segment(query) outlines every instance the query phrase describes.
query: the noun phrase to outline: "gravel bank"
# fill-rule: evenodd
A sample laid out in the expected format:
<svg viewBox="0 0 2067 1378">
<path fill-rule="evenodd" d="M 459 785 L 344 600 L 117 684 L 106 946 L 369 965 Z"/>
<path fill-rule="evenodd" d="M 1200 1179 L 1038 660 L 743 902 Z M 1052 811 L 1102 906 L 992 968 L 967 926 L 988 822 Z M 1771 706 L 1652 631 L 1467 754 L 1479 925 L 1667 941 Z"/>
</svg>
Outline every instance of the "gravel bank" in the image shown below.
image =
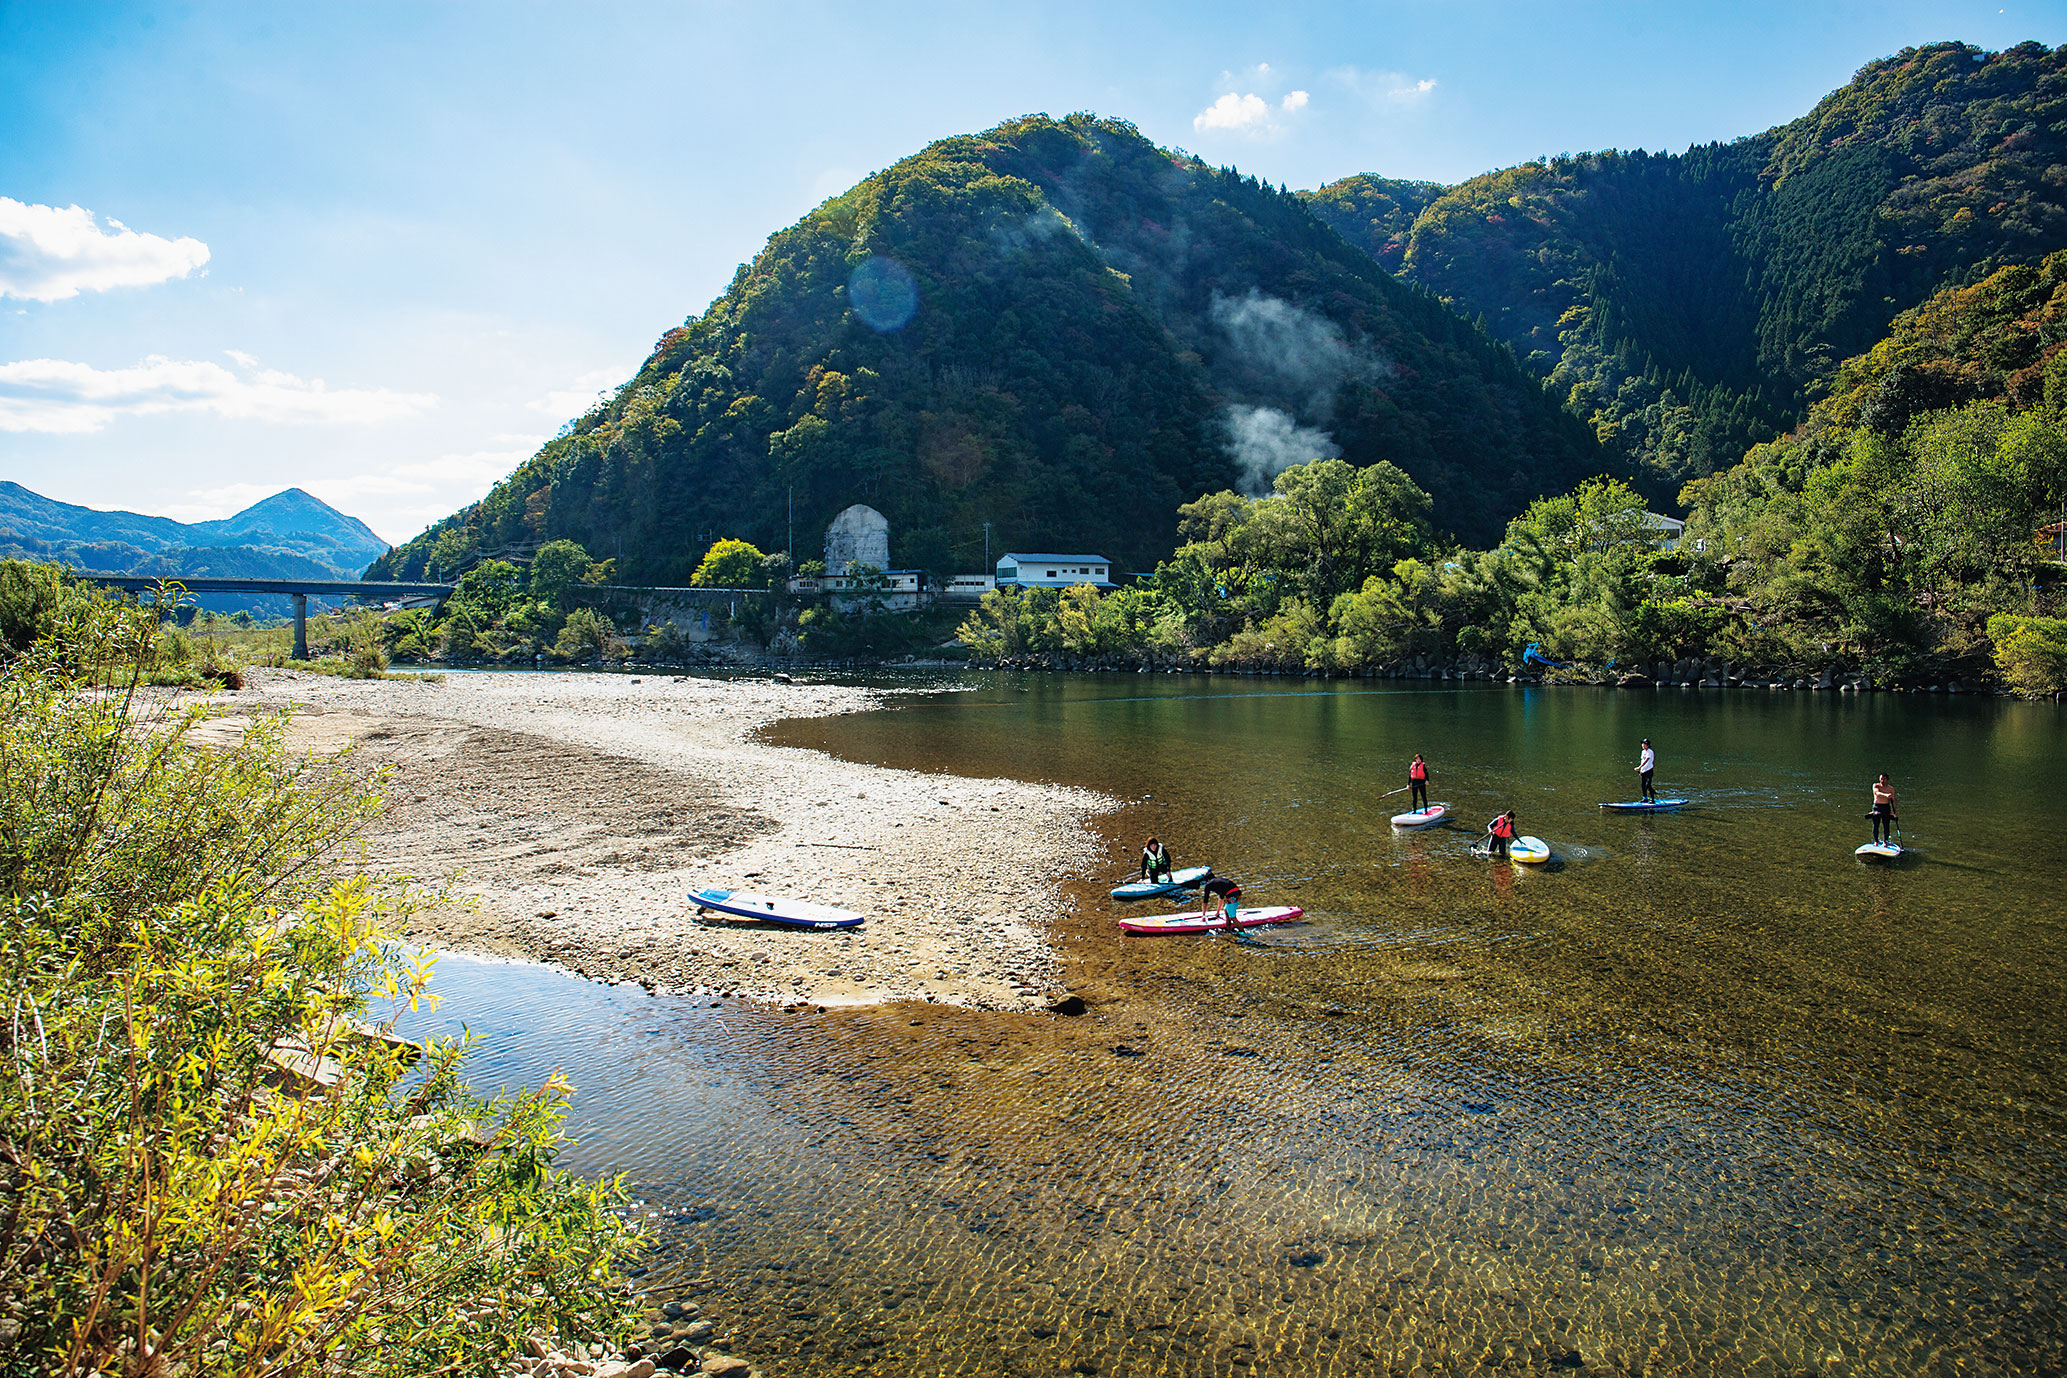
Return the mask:
<svg viewBox="0 0 2067 1378">
<path fill-rule="evenodd" d="M 220 732 L 250 713 L 293 706 L 295 745 L 318 752 L 354 744 L 355 759 L 387 767 L 388 811 L 368 835 L 376 865 L 426 878 L 450 875 L 477 907 L 446 906 L 421 917 L 413 938 L 437 946 L 552 961 L 587 975 L 684 993 L 821 1005 L 922 999 L 992 1009 L 1041 1007 L 1058 993 L 1058 964 L 1043 935 L 1064 874 L 1098 864 L 1099 849 L 1082 824 L 1115 802 L 1086 790 L 881 769 L 753 741 L 757 729 L 780 718 L 847 714 L 882 706 L 886 694 L 844 686 L 658 676 L 511 673 L 449 676 L 443 682 L 343 680 L 297 672 L 259 671 L 248 689 L 218 698 L 231 713 Z M 836 934 L 792 931 L 697 915 L 685 893 L 706 885 L 764 890 L 852 908 L 869 916 L 864 929 Z"/>
</svg>

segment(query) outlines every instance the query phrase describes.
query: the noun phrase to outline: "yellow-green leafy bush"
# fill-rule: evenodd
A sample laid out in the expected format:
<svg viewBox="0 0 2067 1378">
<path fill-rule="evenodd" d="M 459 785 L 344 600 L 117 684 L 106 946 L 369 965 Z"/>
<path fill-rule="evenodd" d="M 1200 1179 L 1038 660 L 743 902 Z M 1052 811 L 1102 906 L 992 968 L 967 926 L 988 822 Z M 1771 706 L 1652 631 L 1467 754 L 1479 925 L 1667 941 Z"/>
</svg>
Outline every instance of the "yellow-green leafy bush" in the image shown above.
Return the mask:
<svg viewBox="0 0 2067 1378">
<path fill-rule="evenodd" d="M 460 1043 L 415 1049 L 357 1015 L 426 997 L 428 963 L 410 959 L 387 930 L 407 896 L 352 868 L 352 834 L 379 802 L 343 764 L 296 759 L 276 726 L 202 744 L 194 732 L 207 713 L 137 692 L 156 615 L 86 598 L 55 633 L 0 674 L 0 1374 L 242 1375 L 487 1373 L 529 1333 L 621 1334 L 631 1307 L 611 1261 L 631 1240 L 617 1183 L 587 1184 L 555 1169 L 566 1084 L 484 1100 L 465 1087 Z"/>
</svg>

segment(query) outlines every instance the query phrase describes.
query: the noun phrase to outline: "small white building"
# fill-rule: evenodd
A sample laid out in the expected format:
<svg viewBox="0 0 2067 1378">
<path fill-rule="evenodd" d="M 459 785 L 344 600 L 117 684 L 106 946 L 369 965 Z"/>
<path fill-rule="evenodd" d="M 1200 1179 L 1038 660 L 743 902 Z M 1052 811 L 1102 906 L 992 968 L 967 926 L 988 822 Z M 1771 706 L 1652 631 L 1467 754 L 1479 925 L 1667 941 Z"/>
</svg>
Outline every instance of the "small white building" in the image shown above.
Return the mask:
<svg viewBox="0 0 2067 1378">
<path fill-rule="evenodd" d="M 1100 588 L 1113 588 L 1110 578 L 1111 563 L 1105 556 L 1091 554 L 1008 553 L 997 562 L 995 581 L 998 586 L 1015 585 L 1023 588 L 1040 587 L 1065 587 L 1077 584 L 1090 584 Z"/>
<path fill-rule="evenodd" d="M 1661 514 L 1646 511 L 1644 519 L 1644 526 L 1654 545 L 1660 550 L 1671 551 L 1677 547 L 1685 526 L 1685 521 Z"/>
<path fill-rule="evenodd" d="M 991 574 L 957 574 L 949 576 L 939 592 L 943 601 L 960 602 L 976 602 L 996 587 L 996 580 Z"/>
<path fill-rule="evenodd" d="M 795 595 L 826 597 L 837 607 L 844 608 L 873 597 L 889 610 L 900 611 L 917 607 L 924 601 L 921 570 L 886 570 L 873 578 L 843 573 L 792 577 L 787 584 L 788 591 Z"/>
</svg>

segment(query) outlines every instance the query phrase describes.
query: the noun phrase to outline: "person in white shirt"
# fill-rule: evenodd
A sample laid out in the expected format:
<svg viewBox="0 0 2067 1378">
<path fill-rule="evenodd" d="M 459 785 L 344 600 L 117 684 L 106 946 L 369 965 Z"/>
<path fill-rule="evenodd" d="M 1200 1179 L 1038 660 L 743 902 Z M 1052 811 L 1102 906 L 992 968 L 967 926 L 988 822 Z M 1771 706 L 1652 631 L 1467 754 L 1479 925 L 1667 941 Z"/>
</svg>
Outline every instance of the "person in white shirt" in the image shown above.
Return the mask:
<svg viewBox="0 0 2067 1378">
<path fill-rule="evenodd" d="M 1641 785 L 1641 797 L 1644 802 L 1655 802 L 1656 796 L 1653 781 L 1655 766 L 1655 755 L 1649 738 L 1643 738 L 1641 744 L 1639 763 L 1635 768 L 1640 775 Z"/>
</svg>

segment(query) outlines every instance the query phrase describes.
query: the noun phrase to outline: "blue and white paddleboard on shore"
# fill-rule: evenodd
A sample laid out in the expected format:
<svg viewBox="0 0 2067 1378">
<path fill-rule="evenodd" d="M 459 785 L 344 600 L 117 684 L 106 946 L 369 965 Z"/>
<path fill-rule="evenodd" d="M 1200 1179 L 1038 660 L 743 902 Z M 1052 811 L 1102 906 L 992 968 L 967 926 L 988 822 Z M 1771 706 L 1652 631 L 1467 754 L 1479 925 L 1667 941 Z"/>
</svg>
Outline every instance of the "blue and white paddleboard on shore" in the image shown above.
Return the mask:
<svg viewBox="0 0 2067 1378">
<path fill-rule="evenodd" d="M 1115 900 L 1130 901 L 1166 896 L 1200 884 L 1212 874 L 1210 866 L 1197 866 L 1177 870 L 1171 873 L 1167 880 L 1142 880 L 1120 885 L 1109 892 Z"/>
<path fill-rule="evenodd" d="M 1391 816 L 1390 820 L 1392 827 L 1406 829 L 1423 827 L 1439 821 L 1447 816 L 1450 808 L 1449 803 L 1437 802 L 1420 809 L 1413 810 Z"/>
<path fill-rule="evenodd" d="M 856 912 L 798 900 L 743 891 L 709 888 L 690 892 L 689 898 L 699 908 L 791 927 L 814 929 L 854 928 L 864 922 L 864 916 Z"/>
<path fill-rule="evenodd" d="M 1602 802 L 1599 807 L 1603 809 L 1621 811 L 1651 812 L 1675 810 L 1689 803 L 1689 797 L 1671 797 L 1647 801 L 1642 800 L 1630 801 Z"/>
</svg>

